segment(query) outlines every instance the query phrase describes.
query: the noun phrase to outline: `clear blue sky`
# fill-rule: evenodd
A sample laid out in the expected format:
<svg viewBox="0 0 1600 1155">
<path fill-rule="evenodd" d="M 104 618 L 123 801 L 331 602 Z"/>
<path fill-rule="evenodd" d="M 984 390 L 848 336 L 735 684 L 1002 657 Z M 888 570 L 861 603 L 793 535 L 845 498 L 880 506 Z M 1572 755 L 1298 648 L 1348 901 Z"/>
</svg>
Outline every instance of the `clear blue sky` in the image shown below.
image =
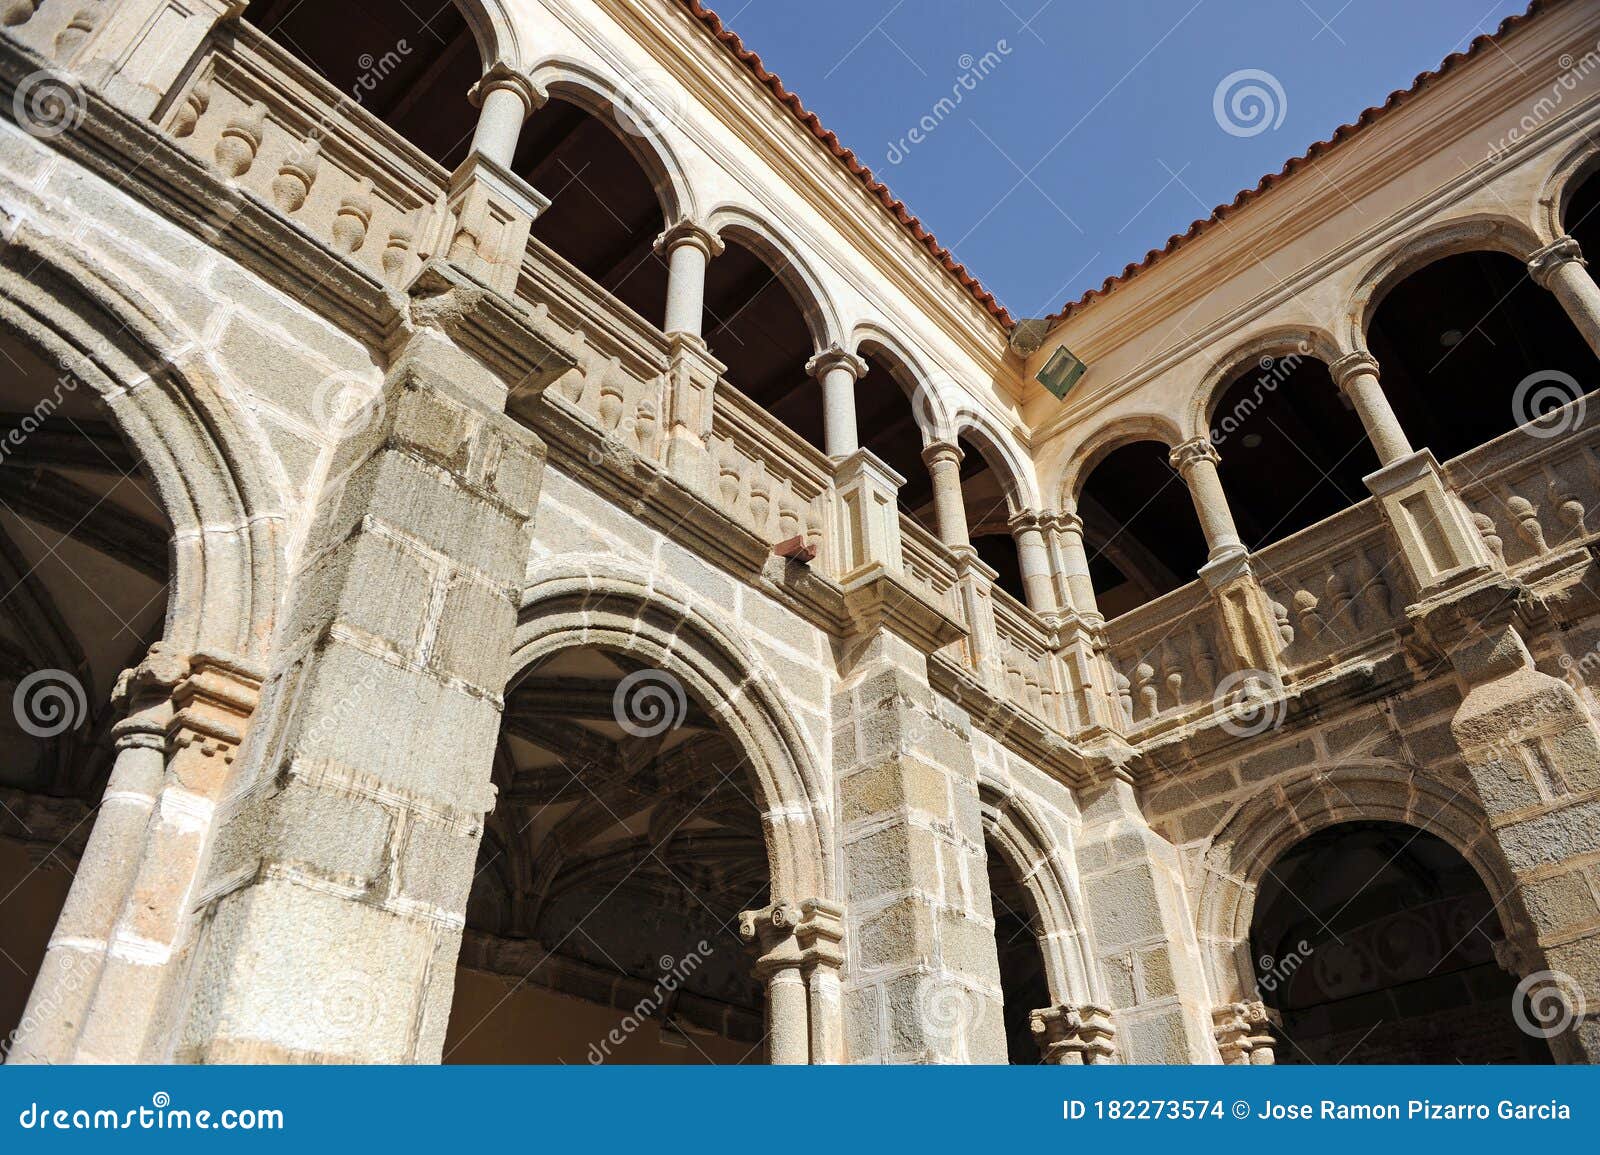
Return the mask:
<svg viewBox="0 0 1600 1155">
<path fill-rule="evenodd" d="M 838 0 L 711 0 L 718 13 L 1018 317 L 1044 315 L 1133 261 L 1335 129 L 1526 5 L 1517 0 Z M 1247 75 L 1232 87 L 1257 88 L 1272 106 L 1265 124 L 1250 115 L 1261 107 L 1245 93 L 1240 111 L 1222 110 L 1234 131 L 1220 127 L 1213 104 L 1222 79 L 1245 69 L 1269 74 L 1278 84 Z M 935 123 L 918 143 L 909 134 L 926 117 Z M 935 107 L 959 88 L 961 102 Z"/>
</svg>

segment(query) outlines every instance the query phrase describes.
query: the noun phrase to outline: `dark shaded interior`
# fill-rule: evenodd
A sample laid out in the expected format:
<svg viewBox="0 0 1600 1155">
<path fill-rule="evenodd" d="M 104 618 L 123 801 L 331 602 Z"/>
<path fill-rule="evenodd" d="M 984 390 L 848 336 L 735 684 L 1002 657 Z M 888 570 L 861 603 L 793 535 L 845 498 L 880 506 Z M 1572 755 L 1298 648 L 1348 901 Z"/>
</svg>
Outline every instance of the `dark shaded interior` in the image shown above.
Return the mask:
<svg viewBox="0 0 1600 1155">
<path fill-rule="evenodd" d="M 1368 344 L 1380 364 L 1383 389 L 1414 446 L 1429 448 L 1442 463 L 1514 428 L 1535 414 L 1516 414 L 1513 402 L 1519 384 L 1533 374 L 1566 374 L 1582 393 L 1595 389 L 1599 365 L 1553 294 L 1535 283 L 1522 263 L 1504 253 L 1475 251 L 1442 258 L 1405 277 L 1383 297 L 1368 328 Z"/>
<path fill-rule="evenodd" d="M 1369 496 L 1363 478 L 1380 464 L 1359 419 L 1333 381 L 1325 362 L 1293 352 L 1251 363 L 1220 395 L 1211 416 L 1212 439 L 1220 455 L 1219 473 L 1240 536 L 1248 549 L 1256 550 L 1310 526 Z"/>
<path fill-rule="evenodd" d="M 653 181 L 619 134 L 608 121 L 552 93 L 551 100 L 525 123 L 512 167 L 551 202 L 533 225 L 531 233 L 650 323 L 659 327 L 664 317 L 668 267 L 653 245 L 664 229 L 664 210 Z"/>
<path fill-rule="evenodd" d="M 805 313 L 780 275 L 782 271 L 736 237 L 725 237 L 725 252 L 710 262 L 707 270 L 702 333 L 712 353 L 727 366 L 726 379 L 818 450 L 824 449 L 821 388 L 805 369 L 816 348 Z"/>
<path fill-rule="evenodd" d="M 469 996 L 454 1007 L 444 1055 L 447 1062 L 763 1062 L 764 993 L 739 932 L 737 914 L 768 902 L 768 857 L 748 757 L 725 736 L 710 712 L 670 675 L 616 651 L 579 647 L 560 651 L 526 674 L 508 692 L 495 763 L 496 809 L 487 819 L 468 910 L 457 990 Z M 615 1026 L 626 1039 L 598 1060 L 586 1049 Z M 485 983 L 509 989 L 505 1008 L 478 992 Z M 573 1016 L 596 1024 L 586 1033 L 568 1029 Z"/>
<path fill-rule="evenodd" d="M 996 942 L 1004 1007 L 1003 1011 L 1009 1063 L 1016 1065 L 1036 1065 L 1042 1061 L 1041 1053 L 1031 1033 L 1030 1012 L 1051 1006 L 1051 1001 L 1043 956 L 1038 943 L 1039 930 L 1030 897 L 992 843 L 988 849 L 988 878 L 996 928 Z"/>
<path fill-rule="evenodd" d="M 1156 441 L 1138 441 L 1119 447 L 1103 458 L 1087 477 L 1077 503 L 1084 526 L 1085 545 L 1100 612 L 1109 619 L 1193 581 L 1208 552 L 1186 483 L 1170 464 L 1168 447 Z"/>
<path fill-rule="evenodd" d="M 445 167 L 454 168 L 466 157 L 478 115 L 466 94 L 482 73 L 480 50 L 456 5 L 430 0 L 412 7 L 398 0 L 347 0 L 337 5 L 291 0 L 252 0 L 242 17 L 314 69 L 354 103 L 361 105 Z"/>
<path fill-rule="evenodd" d="M 1388 822 L 1351 822 L 1330 827 L 1300 842 L 1275 862 L 1259 886 L 1250 945 L 1262 1000 L 1283 1016 L 1276 1056 L 1279 1063 L 1551 1063 L 1545 1040 L 1519 1030 L 1513 1016 L 1513 993 L 1518 981 L 1495 964 L 1492 947 L 1504 934 L 1491 897 L 1471 865 L 1441 838 L 1416 828 Z"/>
<path fill-rule="evenodd" d="M 1570 192 L 1563 214 L 1563 222 L 1566 233 L 1578 241 L 1585 258 L 1591 262 L 1591 270 L 1600 269 L 1600 160 L 1596 165 Z"/>
</svg>

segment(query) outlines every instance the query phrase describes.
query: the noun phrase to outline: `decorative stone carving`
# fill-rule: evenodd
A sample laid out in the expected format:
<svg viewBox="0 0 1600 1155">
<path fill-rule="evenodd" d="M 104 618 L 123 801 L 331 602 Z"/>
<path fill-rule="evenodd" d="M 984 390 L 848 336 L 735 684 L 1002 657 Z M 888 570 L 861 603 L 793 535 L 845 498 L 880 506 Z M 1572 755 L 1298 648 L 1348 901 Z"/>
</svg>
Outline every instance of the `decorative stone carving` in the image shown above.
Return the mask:
<svg viewBox="0 0 1600 1155">
<path fill-rule="evenodd" d="M 1258 1000 L 1232 1003 L 1214 1009 L 1212 1017 L 1215 1037 L 1223 1062 L 1230 1065 L 1272 1065 L 1275 1060 L 1275 1041 L 1271 1029 L 1280 1023 L 1277 1013 Z"/>
<path fill-rule="evenodd" d="M 1031 1011 L 1029 1017 L 1031 1031 L 1045 1063 L 1055 1065 L 1096 1065 L 1116 1062 L 1115 1031 L 1110 1010 L 1089 1004 L 1077 1005 L 1062 1005 Z"/>
<path fill-rule="evenodd" d="M 215 158 L 219 169 L 227 178 L 238 179 L 250 170 L 262 142 L 267 109 L 263 102 L 255 101 L 227 124 L 222 131 L 215 147 Z"/>
</svg>

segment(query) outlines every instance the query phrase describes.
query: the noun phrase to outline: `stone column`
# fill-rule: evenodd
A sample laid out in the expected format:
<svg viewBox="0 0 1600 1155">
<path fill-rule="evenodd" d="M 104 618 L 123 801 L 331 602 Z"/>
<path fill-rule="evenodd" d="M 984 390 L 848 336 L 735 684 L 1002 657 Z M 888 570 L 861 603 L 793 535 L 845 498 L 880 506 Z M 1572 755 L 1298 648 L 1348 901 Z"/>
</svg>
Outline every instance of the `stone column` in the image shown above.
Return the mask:
<svg viewBox="0 0 1600 1155">
<path fill-rule="evenodd" d="M 803 1065 L 809 1062 L 809 1012 L 805 981 L 801 969 L 800 953 L 793 930 L 800 917 L 797 908 L 781 903 L 758 910 L 740 914 L 740 934 L 758 953 L 755 973 L 765 986 L 768 1060 L 772 1065 Z"/>
<path fill-rule="evenodd" d="M 924 448 L 922 456 L 931 476 L 936 519 L 941 540 L 949 547 L 958 548 L 971 546 L 961 483 L 960 468 L 965 454 L 955 442 L 933 442 Z"/>
<path fill-rule="evenodd" d="M 1208 437 L 1200 436 L 1174 447 L 1169 454 L 1170 463 L 1183 479 L 1189 490 L 1208 546 L 1208 560 L 1213 562 L 1230 555 L 1244 552 L 1217 470 L 1220 457 Z"/>
<path fill-rule="evenodd" d="M 812 357 L 806 366 L 807 373 L 818 380 L 822 388 L 825 449 L 831 459 L 840 460 L 855 452 L 859 445 L 856 408 L 855 385 L 866 373 L 868 368 L 863 359 L 836 344 Z"/>
<path fill-rule="evenodd" d="M 1540 1024 L 1550 1015 L 1550 1047 L 1558 1062 L 1600 1063 L 1600 904 L 1591 879 L 1600 848 L 1596 797 L 1600 795 L 1600 729 L 1572 685 L 1535 667 L 1526 639 L 1560 629 L 1528 586 L 1493 574 L 1488 580 L 1426 599 L 1407 610 L 1428 648 L 1448 659 L 1466 693 L 1449 726 L 1477 795 L 1487 813 L 1489 832 L 1516 881 L 1504 904 L 1508 922 L 1525 920 L 1532 932 L 1516 955 L 1525 980 L 1542 981 Z"/>
<path fill-rule="evenodd" d="M 173 1057 L 185 1061 L 435 1062 L 440 1056 L 483 816 L 493 803 L 491 769 L 544 455 L 542 442 L 503 413 L 508 379 L 535 393 L 574 365 L 530 315 L 437 262 L 428 264 L 413 285 L 405 343 L 395 350 L 383 390 L 338 444 L 293 583 L 261 710 L 223 803 L 200 904 L 198 933 Z"/>
<path fill-rule="evenodd" d="M 654 241 L 654 250 L 668 262 L 667 299 L 663 326 L 665 332 L 683 334 L 698 338 L 702 336 L 705 278 L 709 261 L 723 252 L 726 247 L 720 239 L 692 221 L 683 218 L 670 226 Z"/>
<path fill-rule="evenodd" d="M 1570 236 L 1563 236 L 1530 256 L 1527 266 L 1534 281 L 1555 295 L 1592 350 L 1600 357 L 1600 287 L 1589 273 L 1578 242 Z"/>
<path fill-rule="evenodd" d="M 1006 1062 L 997 955 L 969 715 L 928 687 L 928 653 L 960 637 L 960 627 L 904 586 L 883 575 L 883 587 L 855 614 L 856 630 L 844 641 L 841 680 L 833 701 L 833 758 L 839 813 L 841 875 L 846 881 L 848 977 L 844 992 L 845 1054 L 850 1062 Z"/>
<path fill-rule="evenodd" d="M 1059 608 L 1056 598 L 1055 583 L 1045 538 L 1045 520 L 1037 510 L 1021 510 L 1010 519 L 1009 525 L 1015 540 L 1023 585 L 1028 605 L 1038 614 L 1051 614 Z"/>
<path fill-rule="evenodd" d="M 1378 373 L 1378 363 L 1370 353 L 1363 350 L 1347 354 L 1334 361 L 1329 368 L 1335 384 L 1349 397 L 1378 456 L 1381 465 L 1386 466 L 1410 455 L 1413 449 L 1382 388 Z"/>
<path fill-rule="evenodd" d="M 1086 1004 L 1079 1006 L 1063 1005 L 1030 1011 L 1030 1028 L 1045 1065 L 1096 1065 L 1116 1062 L 1115 1031 L 1110 1011 L 1102 1007 Z"/>
<path fill-rule="evenodd" d="M 469 99 L 480 111 L 471 146 L 472 152 L 487 158 L 503 169 L 511 170 L 524 123 L 529 115 L 544 104 L 548 98 L 527 76 L 514 70 L 502 61 L 496 61 L 469 90 Z"/>
<path fill-rule="evenodd" d="M 768 1060 L 775 1065 L 838 1063 L 843 1059 L 839 970 L 842 963 L 842 910 L 834 904 L 809 899 L 801 904 L 781 903 L 739 914 L 741 935 L 757 954 L 756 973 L 767 989 Z"/>
<path fill-rule="evenodd" d="M 1082 519 L 1075 510 L 1066 510 L 1046 515 L 1046 524 L 1049 530 L 1050 539 L 1059 555 L 1057 571 L 1061 578 L 1062 602 L 1083 618 L 1104 621 L 1098 609 L 1085 545 Z"/>
<path fill-rule="evenodd" d="M 1079 793 L 1083 824 L 1077 849 L 1083 895 L 1094 924 L 1095 965 L 1100 966 L 1103 986 L 1118 1024 L 1117 1051 L 1127 1063 L 1203 1063 L 1215 1061 L 1209 994 L 1188 902 L 1183 863 L 1177 849 L 1150 826 L 1139 807 L 1133 785 L 1117 778 Z"/>
<path fill-rule="evenodd" d="M 222 656 L 201 652 L 189 658 L 185 674 L 171 691 L 171 713 L 165 733 L 166 763 L 134 871 L 109 937 L 106 959 L 82 1025 L 74 1060 L 87 1063 L 151 1062 L 163 1056 L 169 1043 L 170 1023 L 165 1002 L 183 969 L 193 928 L 191 906 L 205 874 L 205 855 L 214 831 L 213 815 L 230 782 L 236 753 L 248 728 L 259 697 L 262 672 Z"/>
<path fill-rule="evenodd" d="M 113 705 L 125 714 L 112 728 L 116 756 L 87 844 L 28 1002 L 9 1062 L 70 1062 L 103 968 L 111 935 L 141 861 L 146 834 L 165 775 L 167 729 L 173 714 L 170 692 L 189 673 L 189 663 L 165 642 L 156 642 L 140 666 L 122 671 L 113 694 Z"/>
<path fill-rule="evenodd" d="M 1272 1029 L 1278 1018 L 1276 1013 L 1259 1001 L 1229 1003 L 1213 1010 L 1214 1035 L 1222 1062 L 1227 1065 L 1273 1065 L 1275 1061 L 1275 1040 Z"/>
</svg>

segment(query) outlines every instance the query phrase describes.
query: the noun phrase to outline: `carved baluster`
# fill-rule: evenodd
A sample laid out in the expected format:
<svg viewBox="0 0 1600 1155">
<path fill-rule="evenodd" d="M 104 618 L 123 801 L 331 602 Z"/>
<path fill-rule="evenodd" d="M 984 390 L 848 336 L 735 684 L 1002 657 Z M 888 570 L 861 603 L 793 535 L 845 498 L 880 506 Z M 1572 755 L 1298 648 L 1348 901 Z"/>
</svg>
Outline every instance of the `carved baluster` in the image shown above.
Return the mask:
<svg viewBox="0 0 1600 1155">
<path fill-rule="evenodd" d="M 171 128 L 172 135 L 176 138 L 186 138 L 193 133 L 199 121 L 209 106 L 211 95 L 211 76 L 207 75 L 193 86 L 185 96 L 174 116 Z"/>
<path fill-rule="evenodd" d="M 635 432 L 639 454 L 649 460 L 655 460 L 656 434 L 658 426 L 656 401 L 652 398 L 645 397 L 638 404 L 635 419 Z"/>
<path fill-rule="evenodd" d="M 600 427 L 608 433 L 612 433 L 619 427 L 623 410 L 624 394 L 617 380 L 617 375 L 608 368 L 600 387 L 599 406 Z"/>
<path fill-rule="evenodd" d="M 1548 496 L 1550 503 L 1554 506 L 1557 518 L 1568 528 L 1562 538 L 1563 542 L 1586 536 L 1588 532 L 1585 524 L 1586 508 L 1574 494 L 1558 491 L 1556 484 L 1553 480 L 1548 487 Z"/>
<path fill-rule="evenodd" d="M 1531 502 L 1520 496 L 1511 496 L 1506 503 L 1506 508 L 1515 520 L 1518 533 L 1534 550 L 1536 555 L 1542 555 L 1549 550 L 1540 520 Z"/>
<path fill-rule="evenodd" d="M 312 140 L 290 152 L 280 165 L 278 175 L 272 180 L 271 191 L 274 204 L 287 215 L 291 215 L 303 206 L 315 181 L 319 168 L 319 146 L 317 141 Z"/>
<path fill-rule="evenodd" d="M 1300 631 L 1309 640 L 1319 639 L 1327 627 L 1319 608 L 1319 599 L 1307 590 L 1299 590 L 1293 596 L 1293 606 L 1299 622 Z"/>
<path fill-rule="evenodd" d="M 1217 663 L 1211 643 L 1203 628 L 1196 627 L 1194 651 L 1194 668 L 1197 678 L 1194 689 L 1197 697 L 1212 692 L 1216 684 Z"/>
<path fill-rule="evenodd" d="M 1349 608 L 1352 597 L 1348 582 L 1336 567 L 1330 570 L 1325 587 L 1325 592 L 1328 604 L 1325 623 L 1329 625 L 1339 621 Z M 1343 625 L 1346 629 L 1353 618 L 1353 612 Z M 1336 631 L 1340 628 L 1334 627 Z"/>
<path fill-rule="evenodd" d="M 1390 613 L 1389 592 L 1378 570 L 1364 550 L 1358 550 L 1355 556 L 1354 570 L 1362 604 L 1365 608 L 1362 612 L 1362 624 L 1365 628 L 1386 621 Z"/>
<path fill-rule="evenodd" d="M 238 113 L 222 130 L 214 150 L 217 166 L 224 176 L 236 179 L 246 174 L 253 164 L 262 142 L 267 108 L 263 102 L 256 101 Z"/>
<path fill-rule="evenodd" d="M 771 482 L 764 463 L 758 459 L 752 463 L 749 476 L 750 485 L 749 510 L 752 524 L 758 534 L 764 533 L 767 527 L 771 500 Z"/>
<path fill-rule="evenodd" d="M 400 227 L 392 229 L 381 258 L 386 281 L 391 287 L 400 288 L 408 281 L 411 271 L 414 234 L 410 228 Z M 578 376 L 578 384 L 581 392 L 581 372 Z"/>
<path fill-rule="evenodd" d="M 778 509 L 778 526 L 777 540 L 785 541 L 797 535 L 801 524 L 801 512 L 799 504 L 793 494 L 792 487 L 786 478 L 781 492 Z"/>
<path fill-rule="evenodd" d="M 731 514 L 736 511 L 742 486 L 741 479 L 741 458 L 731 443 L 725 440 L 719 443 L 717 459 L 719 471 L 718 489 L 720 501 L 724 509 Z"/>
<path fill-rule="evenodd" d="M 346 254 L 352 254 L 361 249 L 366 239 L 374 211 L 373 186 L 370 178 L 361 178 L 355 191 L 342 196 L 332 227 L 332 241 L 335 249 Z"/>
<path fill-rule="evenodd" d="M 1484 513 L 1478 512 L 1473 514 L 1474 523 L 1480 535 L 1497 563 L 1503 567 L 1505 560 L 1503 540 L 1499 534 L 1492 518 Z"/>
<path fill-rule="evenodd" d="M 1140 661 L 1134 671 L 1135 692 L 1140 706 L 1137 721 L 1147 720 L 1156 716 L 1159 711 L 1159 693 L 1155 684 L 1155 669 L 1147 662 Z"/>
<path fill-rule="evenodd" d="M 39 6 L 41 0 L 0 0 L 0 25 L 15 27 L 22 25 L 32 18 Z"/>
<path fill-rule="evenodd" d="M 1268 599 L 1274 619 L 1276 631 L 1282 645 L 1286 648 L 1293 645 L 1295 638 L 1295 630 L 1290 621 L 1289 610 L 1282 602 L 1275 599 Z"/>
<path fill-rule="evenodd" d="M 65 61 L 86 41 L 99 22 L 100 13 L 97 8 L 79 8 L 56 36 L 54 46 L 57 59 Z"/>
</svg>

